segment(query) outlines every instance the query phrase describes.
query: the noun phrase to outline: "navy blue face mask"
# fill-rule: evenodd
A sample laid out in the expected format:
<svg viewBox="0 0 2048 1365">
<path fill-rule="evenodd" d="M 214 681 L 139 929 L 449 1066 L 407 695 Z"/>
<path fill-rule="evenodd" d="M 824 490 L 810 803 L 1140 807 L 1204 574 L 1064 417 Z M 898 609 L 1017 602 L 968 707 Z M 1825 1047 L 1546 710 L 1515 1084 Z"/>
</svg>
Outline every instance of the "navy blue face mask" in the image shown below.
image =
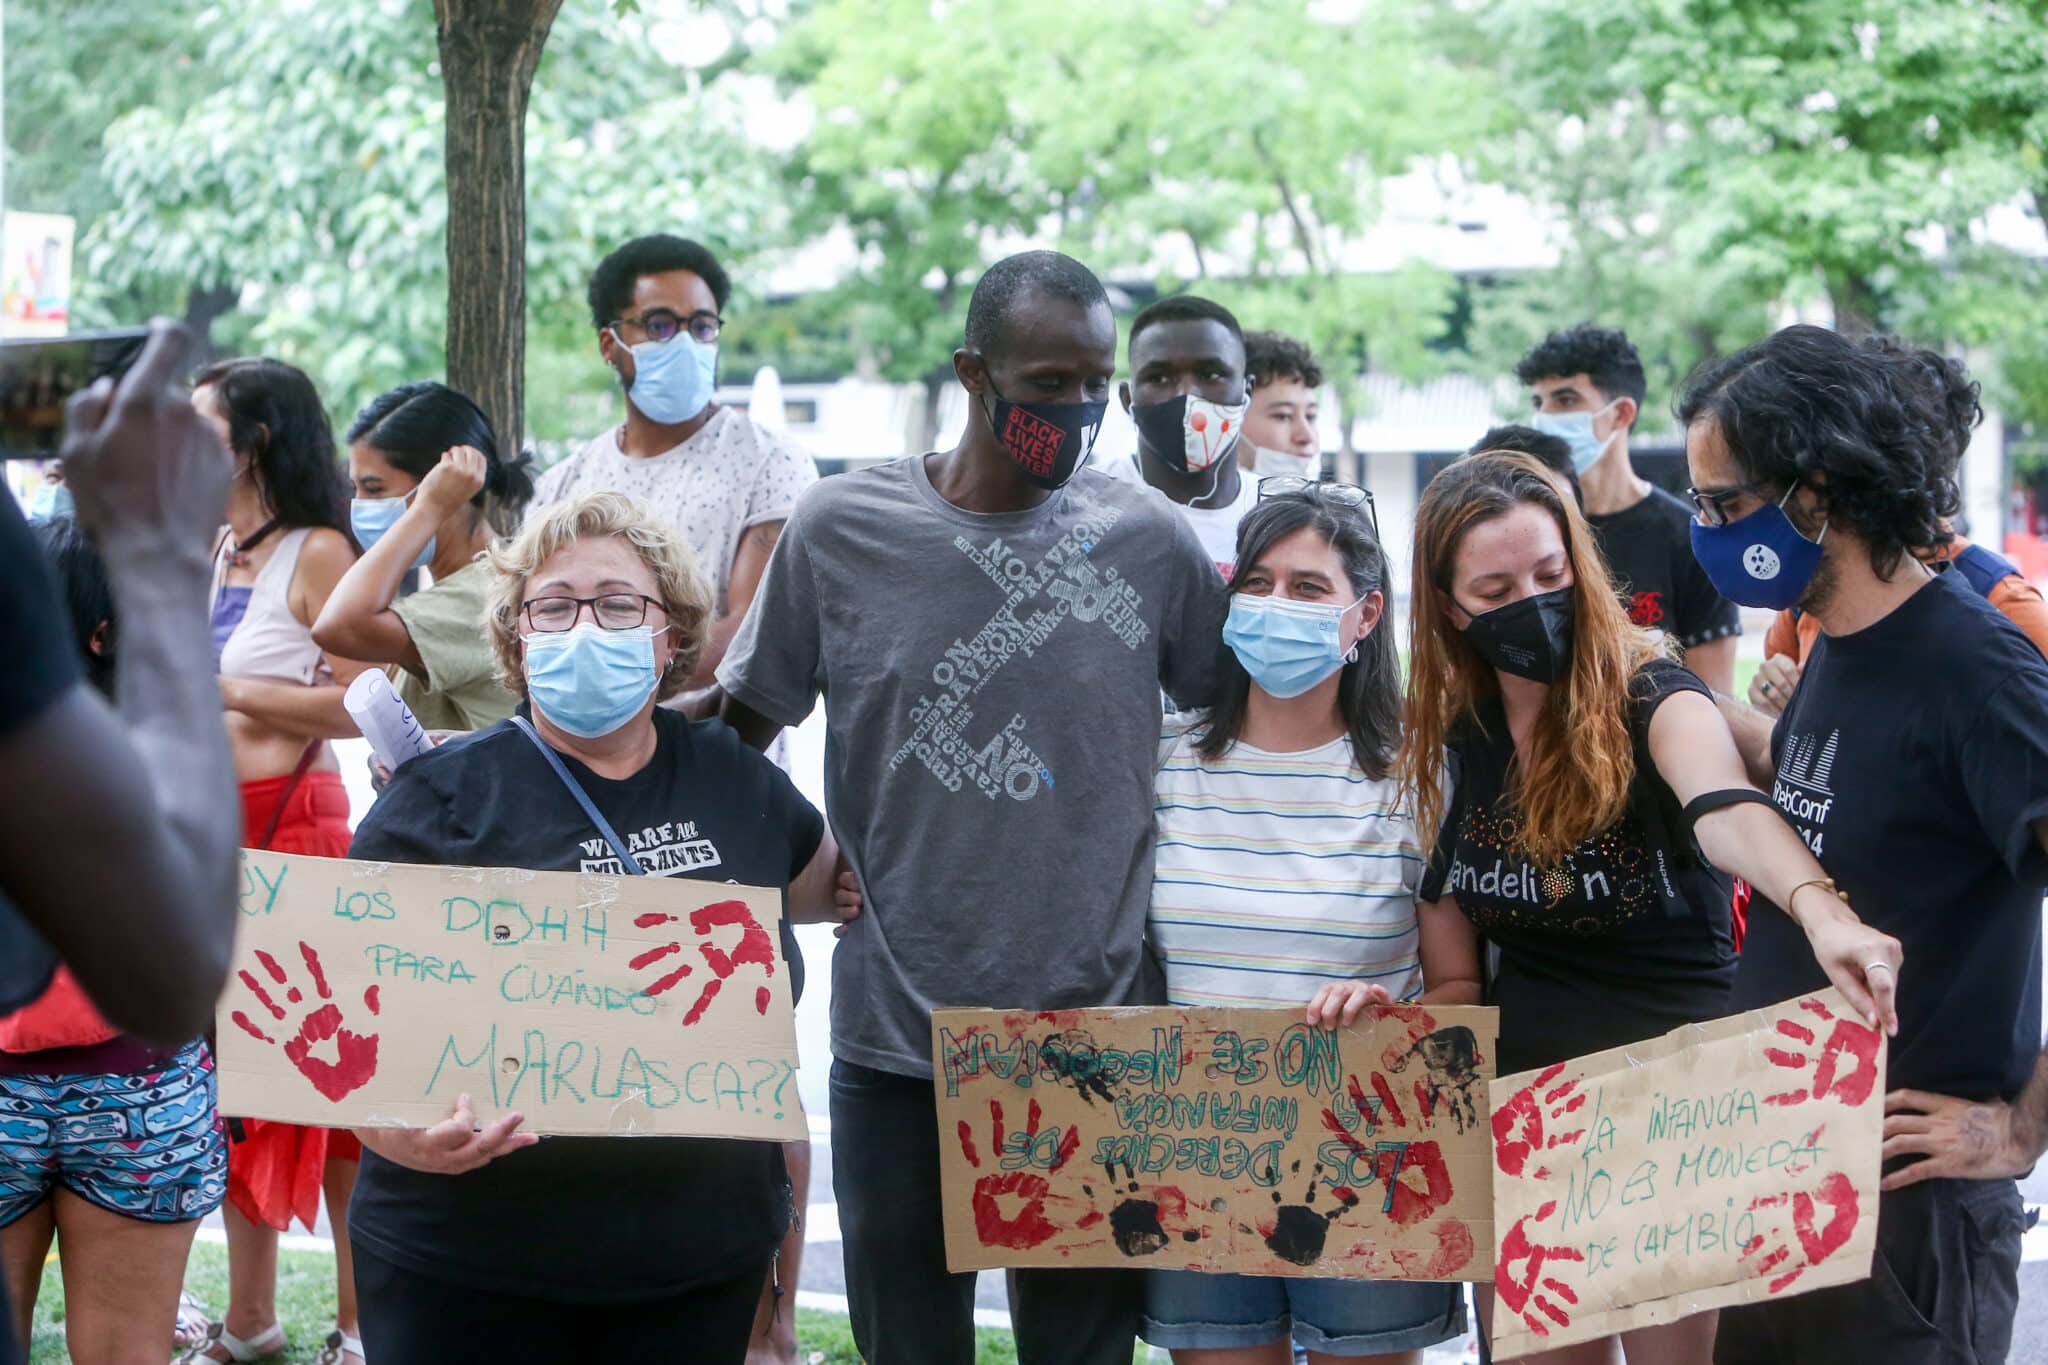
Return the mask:
<svg viewBox="0 0 2048 1365">
<path fill-rule="evenodd" d="M 1826 527 L 1823 523 L 1820 537 L 1810 541 L 1800 532 L 1783 509 L 1793 490 L 1789 489 L 1777 505 L 1768 504 L 1742 518 L 1716 526 L 1705 525 L 1695 518 L 1689 526 L 1693 552 L 1718 593 L 1739 605 L 1780 611 L 1798 605 L 1820 564 Z"/>
</svg>

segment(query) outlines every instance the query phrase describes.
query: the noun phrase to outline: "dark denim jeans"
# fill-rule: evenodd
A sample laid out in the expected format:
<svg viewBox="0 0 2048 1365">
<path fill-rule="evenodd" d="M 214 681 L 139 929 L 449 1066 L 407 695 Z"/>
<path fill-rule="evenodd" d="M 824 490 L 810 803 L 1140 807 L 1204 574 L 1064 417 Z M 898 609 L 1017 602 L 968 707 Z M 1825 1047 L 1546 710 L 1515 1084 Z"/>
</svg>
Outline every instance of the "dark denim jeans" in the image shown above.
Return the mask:
<svg viewBox="0 0 2048 1365">
<path fill-rule="evenodd" d="M 1998 1365 L 2008 1357 L 2017 1305 L 2024 1207 L 2014 1181 L 1934 1180 L 1882 1195 L 1871 1278 L 1793 1298 L 1723 1310 L 1716 1343 L 1716 1365 L 1910 1365 Z"/>
<path fill-rule="evenodd" d="M 974 1274 L 949 1272 L 945 1255 L 936 1106 L 932 1082 L 834 1060 L 829 1081 L 835 1182 L 854 1337 L 867 1365 L 973 1365 L 973 1324 Z M 1143 1298 L 1142 1277 L 1132 1270 L 1029 1269 L 1010 1272 L 1013 1328 L 1020 1365 L 1131 1365 Z"/>
</svg>

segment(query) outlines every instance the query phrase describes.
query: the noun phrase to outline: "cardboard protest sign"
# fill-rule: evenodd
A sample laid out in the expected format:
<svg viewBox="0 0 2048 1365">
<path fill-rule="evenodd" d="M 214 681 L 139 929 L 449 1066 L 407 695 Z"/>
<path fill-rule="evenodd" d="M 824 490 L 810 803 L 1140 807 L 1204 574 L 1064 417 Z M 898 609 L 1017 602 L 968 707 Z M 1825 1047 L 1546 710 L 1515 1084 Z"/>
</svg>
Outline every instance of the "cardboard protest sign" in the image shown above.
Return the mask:
<svg viewBox="0 0 2048 1365">
<path fill-rule="evenodd" d="M 796 1050 L 790 984 L 777 950 L 781 892 L 691 879 L 364 863 L 244 850 L 235 971 L 217 1011 L 219 1096 L 223 1114 L 343 1127 L 434 1124 L 467 1092 L 481 1120 L 516 1108 L 530 1131 L 549 1134 L 651 1134 L 783 1139 L 807 1133 L 795 1082 Z"/>
<path fill-rule="evenodd" d="M 1491 1095 L 1495 1153 L 1496 1303 L 1492 1327 L 1494 1356 L 1504 1359 L 1739 1303 L 1796 1294 L 1867 1277 L 1875 1241 L 1885 1067 L 1884 1039 L 1832 989 L 1764 1010 L 1683 1028 L 1644 1043 L 1493 1081 Z"/>
<path fill-rule="evenodd" d="M 955 1271 L 1002 1266 L 1135 1266 L 1306 1276 L 1439 1280 L 1487 1278 L 1492 1229 L 1485 1083 L 1492 1071 L 1497 1015 L 1493 1009 L 1401 1007 L 1363 1014 L 1357 1027 L 1336 1031 L 1309 1028 L 1299 1009 L 1165 1008 L 1023 1011 L 935 1010 L 933 1032 L 948 1263 Z"/>
</svg>

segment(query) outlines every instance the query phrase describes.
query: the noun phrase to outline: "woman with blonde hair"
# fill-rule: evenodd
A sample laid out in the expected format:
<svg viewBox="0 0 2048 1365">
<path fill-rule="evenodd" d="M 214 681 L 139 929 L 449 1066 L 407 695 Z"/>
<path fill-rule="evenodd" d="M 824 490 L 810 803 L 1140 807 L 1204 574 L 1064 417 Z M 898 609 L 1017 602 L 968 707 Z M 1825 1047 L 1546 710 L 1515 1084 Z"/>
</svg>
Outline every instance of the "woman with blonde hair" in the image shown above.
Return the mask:
<svg viewBox="0 0 2048 1365">
<path fill-rule="evenodd" d="M 835 903 L 836 846 L 823 820 L 779 770 L 718 721 L 694 721 L 656 704 L 684 689 L 710 627 L 711 593 L 687 545 L 637 500 L 603 492 L 545 509 L 512 543 L 494 548 L 487 624 L 501 682 L 522 700 L 517 715 L 405 763 L 359 827 L 350 856 L 375 861 L 655 875 L 788 888 L 787 906 L 798 919 L 850 918 L 858 897 Z M 350 1214 L 368 1358 L 389 1365 L 450 1359 L 743 1361 L 761 1289 L 793 1211 L 779 1143 L 680 1138 L 533 1138 L 511 1112 L 479 1129 L 465 1095 L 449 1119 L 431 1128 L 360 1130 L 366 1153 Z M 785 915 L 780 952 L 800 990 L 800 964 Z"/>
<path fill-rule="evenodd" d="M 1480 1002 L 1479 934 L 1501 950 L 1491 1001 L 1500 1007 L 1498 1074 L 1508 1075 L 1631 1043 L 1726 1013 L 1735 968 L 1728 890 L 1711 869 L 1743 877 L 1800 923 L 1820 964 L 1868 1022 L 1893 1030 L 1899 943 L 1856 919 L 1796 834 L 1747 780 L 1740 756 L 1707 688 L 1627 620 L 1584 518 L 1563 482 L 1530 456 L 1493 450 L 1451 465 L 1427 486 L 1418 509 L 1411 591 L 1411 663 L 1399 774 L 1416 794 L 1418 828 L 1431 857 L 1419 897 L 1425 978 L 1434 999 Z M 1711 1361 L 1716 1318 L 1709 1313 L 1621 1334 L 1627 1360 L 1687 1365 Z M 1612 1360 L 1612 1338 L 1529 1357 L 1558 1365 Z M 1538 1306 L 1514 1291 L 1502 1267 L 1501 1311 L 1528 1313 L 1542 1327 Z M 1480 1293 L 1481 1317 L 1490 1319 L 1493 1295 Z"/>
</svg>

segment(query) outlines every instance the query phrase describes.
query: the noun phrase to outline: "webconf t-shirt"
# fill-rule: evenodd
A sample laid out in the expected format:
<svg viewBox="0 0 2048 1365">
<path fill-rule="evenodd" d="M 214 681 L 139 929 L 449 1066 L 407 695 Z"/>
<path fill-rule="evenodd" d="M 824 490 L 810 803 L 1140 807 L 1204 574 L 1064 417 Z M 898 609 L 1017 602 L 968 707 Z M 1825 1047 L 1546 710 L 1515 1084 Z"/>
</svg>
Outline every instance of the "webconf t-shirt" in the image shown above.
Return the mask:
<svg viewBox="0 0 2048 1365">
<path fill-rule="evenodd" d="M 1820 637 L 1773 736 L 1773 799 L 1864 921 L 1900 939 L 1904 947 L 1898 1035 L 1890 1047 L 1886 1084 L 1974 1098 L 2017 1095 L 2040 1050 L 2042 898 L 2048 864 L 2031 825 L 2048 813 L 2048 662 L 2025 635 L 1953 572 L 1940 574 L 1887 616 L 1856 634 Z M 1758 1007 L 1827 985 L 1801 930 L 1784 914 L 1761 904 L 1751 911 L 1734 1007 Z"/>
</svg>

